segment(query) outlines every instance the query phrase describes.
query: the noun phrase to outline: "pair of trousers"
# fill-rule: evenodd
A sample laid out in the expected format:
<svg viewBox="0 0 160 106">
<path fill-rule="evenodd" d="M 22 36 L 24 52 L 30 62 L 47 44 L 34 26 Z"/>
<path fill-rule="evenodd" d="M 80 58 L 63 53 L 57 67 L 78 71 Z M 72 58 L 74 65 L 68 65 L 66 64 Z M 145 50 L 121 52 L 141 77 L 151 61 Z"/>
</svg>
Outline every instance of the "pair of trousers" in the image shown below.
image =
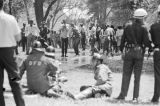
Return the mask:
<svg viewBox="0 0 160 106">
<path fill-rule="evenodd" d="M 106 95 L 108 97 L 109 96 L 110 97 L 112 93 L 112 85 L 108 83 L 105 83 L 107 84 L 103 84 L 98 86 L 82 86 L 80 89 L 81 92 L 79 94 L 75 95 L 75 98 L 78 99 L 80 99 L 93 98 L 97 95 L 95 94 L 99 94 L 98 93 L 102 95 Z"/>
<path fill-rule="evenodd" d="M 27 38 L 24 36 L 22 36 L 22 41 L 21 39 L 22 45 L 22 50 L 24 53 L 27 45 Z"/>
<path fill-rule="evenodd" d="M 80 38 L 77 38 L 73 39 L 73 48 L 75 52 L 76 55 L 79 55 L 79 48 Z"/>
<path fill-rule="evenodd" d="M 157 51 L 155 52 L 153 58 L 154 56 L 154 75 L 155 79 L 154 88 L 154 97 L 153 98 L 159 99 L 160 95 L 160 51 Z"/>
<path fill-rule="evenodd" d="M 133 49 L 127 49 L 124 57 L 123 69 L 122 84 L 121 88 L 121 92 L 119 96 L 119 97 L 124 98 L 127 96 L 129 86 L 132 73 L 134 70 L 134 84 L 133 99 L 136 98 L 140 97 L 139 96 L 139 92 L 140 80 L 143 64 L 143 62 L 144 54 L 142 49 L 137 50 Z"/>
<path fill-rule="evenodd" d="M 33 45 L 33 41 L 34 42 L 36 38 L 33 34 L 29 34 L 27 37 L 27 49 L 26 47 L 27 51 L 26 49 L 26 54 L 29 54 L 30 50 L 30 49 Z"/>
<path fill-rule="evenodd" d="M 86 46 L 86 37 L 82 37 L 81 40 L 82 50 L 85 50 Z"/>
<path fill-rule="evenodd" d="M 62 45 L 61 43 L 62 51 L 62 55 L 67 55 L 68 43 L 68 38 L 61 38 L 61 41 Z"/>
<path fill-rule="evenodd" d="M 4 96 L 3 94 L 3 90 L 4 74 L 4 69 L 6 69 L 7 73 L 9 77 L 8 77 L 9 79 L 9 83 L 12 89 L 12 90 L 16 104 L 16 106 L 25 106 L 24 100 L 22 94 L 21 88 L 19 83 L 15 81 L 12 81 L 11 78 L 20 78 L 20 77 L 17 64 L 15 61 L 14 54 L 14 48 L 0 48 L 0 106 L 5 106 Z"/>
</svg>

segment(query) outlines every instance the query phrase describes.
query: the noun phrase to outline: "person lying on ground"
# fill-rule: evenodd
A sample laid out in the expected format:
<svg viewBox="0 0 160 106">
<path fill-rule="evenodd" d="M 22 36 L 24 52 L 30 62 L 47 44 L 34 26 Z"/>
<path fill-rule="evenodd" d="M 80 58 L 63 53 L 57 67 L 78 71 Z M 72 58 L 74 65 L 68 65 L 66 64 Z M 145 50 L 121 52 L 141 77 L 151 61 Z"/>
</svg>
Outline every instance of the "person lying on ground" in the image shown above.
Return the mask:
<svg viewBox="0 0 160 106">
<path fill-rule="evenodd" d="M 93 57 L 92 58 L 91 63 L 94 68 L 94 78 L 96 81 L 96 83 L 94 85 L 90 86 L 82 86 L 80 89 L 80 93 L 79 93 L 75 95 L 74 95 L 69 92 L 68 91 L 68 96 L 75 100 L 81 100 L 89 98 L 95 98 L 104 96 L 109 97 L 111 96 L 112 92 L 112 73 L 108 66 L 104 64 L 103 63 L 103 59 L 101 55 L 97 53 L 94 53 Z"/>
<path fill-rule="evenodd" d="M 33 49 L 31 53 L 23 62 L 20 68 L 20 72 L 21 78 L 26 70 L 27 81 L 28 89 L 34 93 L 37 93 L 43 95 L 41 96 L 52 97 L 61 97 L 63 92 L 58 82 L 56 82 L 60 80 L 57 78 L 57 74 L 58 74 L 60 69 L 59 66 L 59 62 L 51 58 L 46 57 L 44 52 L 41 48 L 41 43 L 39 41 L 35 41 L 33 45 Z"/>
</svg>

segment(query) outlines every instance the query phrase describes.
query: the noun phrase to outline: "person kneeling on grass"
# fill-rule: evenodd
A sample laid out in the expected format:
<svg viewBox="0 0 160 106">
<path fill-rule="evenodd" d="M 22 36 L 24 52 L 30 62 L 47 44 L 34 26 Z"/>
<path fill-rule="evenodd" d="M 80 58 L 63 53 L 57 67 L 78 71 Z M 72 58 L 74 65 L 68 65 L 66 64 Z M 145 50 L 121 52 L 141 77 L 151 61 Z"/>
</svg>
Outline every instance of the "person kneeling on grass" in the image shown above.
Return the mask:
<svg viewBox="0 0 160 106">
<path fill-rule="evenodd" d="M 80 93 L 76 95 L 72 95 L 72 94 L 68 92 L 68 97 L 69 95 L 72 99 L 76 100 L 80 100 L 88 98 L 96 98 L 104 96 L 109 97 L 111 96 L 112 92 L 112 73 L 108 66 L 104 64 L 103 65 L 103 60 L 101 55 L 97 53 L 94 53 L 93 57 L 92 58 L 91 63 L 94 68 L 94 78 L 96 81 L 96 83 L 92 86 L 82 86 L 80 89 Z"/>
<path fill-rule="evenodd" d="M 20 68 L 20 72 L 21 78 L 26 70 L 27 82 L 29 91 L 31 91 L 33 93 L 38 93 L 42 95 L 42 96 L 53 97 L 60 97 L 63 95 L 59 95 L 63 93 L 59 84 L 58 81 L 60 81 L 60 79 L 58 79 L 57 75 L 59 72 L 59 62 L 51 58 L 45 56 L 45 52 L 41 49 L 41 43 L 39 41 L 35 41 L 33 45 L 33 49 L 31 53 L 23 62 Z"/>
</svg>

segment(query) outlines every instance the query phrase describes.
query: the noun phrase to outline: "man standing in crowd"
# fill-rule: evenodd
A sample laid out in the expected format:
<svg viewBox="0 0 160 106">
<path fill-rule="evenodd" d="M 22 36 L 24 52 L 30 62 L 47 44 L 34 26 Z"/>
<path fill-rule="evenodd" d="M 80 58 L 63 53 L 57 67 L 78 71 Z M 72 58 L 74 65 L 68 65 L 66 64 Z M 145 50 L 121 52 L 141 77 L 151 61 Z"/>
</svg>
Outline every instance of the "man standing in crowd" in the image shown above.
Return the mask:
<svg viewBox="0 0 160 106">
<path fill-rule="evenodd" d="M 115 99 L 122 100 L 124 100 L 127 95 L 128 90 L 131 77 L 133 71 L 134 73 L 134 89 L 133 98 L 133 102 L 138 102 L 139 92 L 140 80 L 142 69 L 143 62 L 144 58 L 145 47 L 149 47 L 151 50 L 151 44 L 149 40 L 148 33 L 146 26 L 144 23 L 144 19 L 147 15 L 147 14 L 146 10 L 142 9 L 139 9 L 135 10 L 134 15 L 134 20 L 133 22 L 128 24 L 124 30 L 124 33 L 122 37 L 120 49 L 122 53 L 125 46 L 125 54 L 123 60 L 124 58 L 123 71 L 123 75 L 121 89 L 120 95 Z"/>
<path fill-rule="evenodd" d="M 4 69 L 6 70 L 8 75 L 10 86 L 11 86 L 14 97 L 16 104 L 16 106 L 25 106 L 24 100 L 22 94 L 21 88 L 19 83 L 18 80 L 20 79 L 19 70 L 15 61 L 14 54 L 15 47 L 17 43 L 15 43 L 21 40 L 21 34 L 20 36 L 21 31 L 16 20 L 13 16 L 10 15 L 5 13 L 3 10 L 3 0 L 0 0 L 0 20 L 1 24 L 0 25 L 0 106 L 5 106 L 5 103 L 3 94 L 3 90 L 4 74 Z"/>
<path fill-rule="evenodd" d="M 66 25 L 66 23 L 63 19 L 62 25 L 63 24 L 61 29 L 60 30 L 61 43 L 62 45 L 61 44 L 62 52 L 62 56 L 60 57 L 65 57 L 63 56 L 68 57 L 67 55 L 68 43 L 68 29 Z"/>
<path fill-rule="evenodd" d="M 82 50 L 84 51 L 86 47 L 86 34 L 85 30 L 82 23 L 81 25 L 80 23 L 80 28 L 81 40 Z"/>
<path fill-rule="evenodd" d="M 23 28 L 21 30 L 22 41 L 21 39 L 22 47 L 22 51 L 25 52 L 26 47 L 27 43 L 27 39 L 25 35 L 26 25 L 27 24 L 23 23 Z"/>
<path fill-rule="evenodd" d="M 80 55 L 79 54 L 79 50 L 80 36 L 80 32 L 79 34 L 78 29 L 75 28 L 74 24 L 71 24 L 72 30 L 72 35 L 73 39 L 72 37 L 73 41 L 73 48 L 75 52 L 76 56 Z"/>
<path fill-rule="evenodd" d="M 160 31 L 159 33 L 160 29 L 160 5 L 158 8 L 157 18 L 158 18 L 157 22 L 152 25 L 151 28 L 150 32 L 151 34 L 151 38 L 153 42 L 154 46 L 154 52 L 155 50 L 154 54 L 153 58 L 154 56 L 154 73 L 155 79 L 154 90 L 154 94 L 152 99 L 151 102 L 156 103 L 160 102 L 159 101 L 160 93 Z"/>
<path fill-rule="evenodd" d="M 26 31 L 27 41 L 27 47 L 26 54 L 29 55 L 30 49 L 32 46 L 35 39 L 39 36 L 39 32 L 40 32 L 37 26 L 35 26 L 33 20 L 30 20 L 29 25 L 30 23 L 30 25 L 26 27 Z"/>
</svg>

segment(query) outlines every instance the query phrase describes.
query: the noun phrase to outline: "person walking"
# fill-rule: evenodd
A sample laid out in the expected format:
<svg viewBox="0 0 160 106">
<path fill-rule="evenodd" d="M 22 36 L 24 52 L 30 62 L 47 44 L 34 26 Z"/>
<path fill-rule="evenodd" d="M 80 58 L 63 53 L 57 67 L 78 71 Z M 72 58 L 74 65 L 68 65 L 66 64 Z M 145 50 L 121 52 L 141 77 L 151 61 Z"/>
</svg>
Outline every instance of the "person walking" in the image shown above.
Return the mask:
<svg viewBox="0 0 160 106">
<path fill-rule="evenodd" d="M 120 49 L 123 54 L 123 50 L 125 46 L 125 54 L 121 56 L 124 56 L 123 61 L 124 59 L 123 68 L 123 75 L 122 80 L 121 91 L 119 95 L 116 99 L 119 100 L 125 100 L 125 98 L 127 95 L 128 90 L 131 77 L 133 71 L 134 73 L 134 85 L 133 98 L 133 102 L 138 102 L 139 92 L 140 80 L 142 69 L 144 57 L 145 49 L 145 47 L 149 47 L 151 50 L 151 44 L 149 40 L 148 33 L 146 26 L 144 23 L 144 19 L 147 15 L 147 11 L 142 8 L 135 10 L 134 15 L 134 21 L 131 23 L 130 23 L 125 27 L 123 36 L 122 37 L 120 48 Z"/>
<path fill-rule="evenodd" d="M 66 24 L 66 23 L 64 20 L 62 23 L 63 25 L 61 29 L 60 30 L 61 44 L 62 52 L 62 56 L 60 57 L 65 57 L 63 56 L 68 57 L 67 55 L 68 43 L 68 30 Z"/>
<path fill-rule="evenodd" d="M 33 20 L 30 20 L 29 25 L 30 23 L 30 25 L 26 27 L 26 31 L 27 41 L 27 47 L 26 54 L 29 55 L 30 49 L 32 47 L 33 43 L 37 36 L 38 37 L 39 36 L 39 32 L 40 32 L 38 28 L 38 27 L 35 26 Z"/>
<path fill-rule="evenodd" d="M 26 28 L 26 24 L 24 22 L 23 24 L 23 28 L 21 30 L 22 41 L 21 39 L 22 46 L 22 51 L 25 52 L 26 47 L 27 43 L 27 39 L 25 33 Z"/>
<path fill-rule="evenodd" d="M 74 24 L 71 24 L 72 30 L 72 32 L 73 36 L 72 34 L 73 40 L 73 48 L 77 57 L 79 54 L 79 50 L 80 38 L 80 34 L 76 28 L 75 28 Z"/>
<path fill-rule="evenodd" d="M 150 32 L 151 34 L 151 38 L 154 45 L 154 49 L 155 47 L 154 52 L 153 58 L 154 62 L 154 76 L 155 80 L 154 87 L 154 94 L 152 98 L 151 102 L 156 103 L 160 102 L 159 101 L 160 93 L 160 35 L 159 37 L 160 33 L 159 31 L 160 29 L 160 7 L 159 5 L 157 16 L 158 19 L 157 22 L 152 25 L 151 26 Z"/>
<path fill-rule="evenodd" d="M 118 53 L 120 49 L 121 39 L 124 31 L 122 26 L 118 26 L 116 33 L 117 46 L 117 51 Z"/>
<path fill-rule="evenodd" d="M 0 106 L 5 106 L 4 96 L 3 93 L 4 73 L 4 69 L 6 70 L 8 75 L 9 83 L 11 87 L 14 98 L 16 105 L 17 106 L 25 106 L 25 103 L 22 95 L 22 91 L 20 85 L 21 84 L 17 81 L 20 79 L 19 70 L 17 64 L 15 60 L 15 54 L 14 54 L 16 43 L 17 42 L 21 40 L 21 34 L 20 36 L 21 31 L 15 18 L 15 17 L 4 12 L 3 9 L 4 1 L 2 0 L 0 0 L 0 23 L 1 21 L 0 28 Z"/>
</svg>

